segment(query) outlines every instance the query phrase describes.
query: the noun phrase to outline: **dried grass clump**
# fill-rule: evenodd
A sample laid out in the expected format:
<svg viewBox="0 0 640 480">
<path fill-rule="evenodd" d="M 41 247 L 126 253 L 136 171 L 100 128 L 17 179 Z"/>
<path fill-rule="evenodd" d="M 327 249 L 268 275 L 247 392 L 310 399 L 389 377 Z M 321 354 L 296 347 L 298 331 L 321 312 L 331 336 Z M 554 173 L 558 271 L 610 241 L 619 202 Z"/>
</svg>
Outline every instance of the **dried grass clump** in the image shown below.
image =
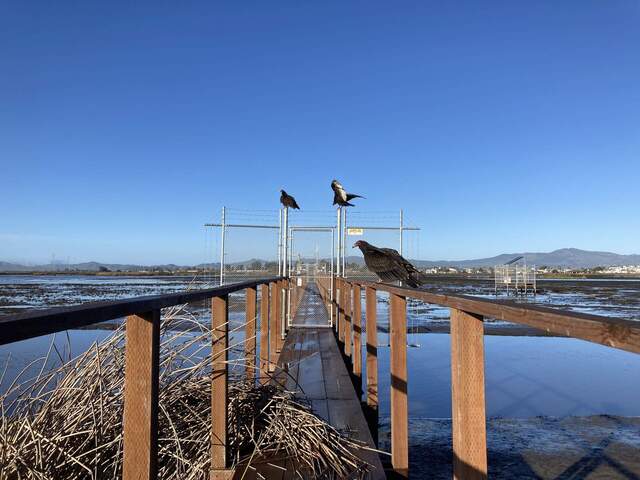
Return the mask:
<svg viewBox="0 0 640 480">
<path fill-rule="evenodd" d="M 74 359 L 64 361 L 52 342 L 48 355 L 25 368 L 0 398 L 0 480 L 19 479 L 86 479 L 120 478 L 122 465 L 122 427 L 124 372 L 124 328 L 120 328 L 109 337 Z M 260 470 L 261 465 L 286 465 L 301 478 L 358 478 L 364 476 L 368 466 L 356 456 L 357 449 L 365 447 L 343 435 L 312 413 L 311 409 L 293 393 L 268 385 L 260 386 L 234 378 L 229 387 L 229 433 L 231 454 L 239 473 Z M 211 333 L 208 327 L 198 322 L 184 305 L 163 311 L 160 382 L 159 435 L 159 478 L 208 479 L 209 463 Z M 60 366 L 50 368 L 51 362 L 57 354 Z M 35 377 L 26 378 L 35 368 L 40 369 Z"/>
</svg>

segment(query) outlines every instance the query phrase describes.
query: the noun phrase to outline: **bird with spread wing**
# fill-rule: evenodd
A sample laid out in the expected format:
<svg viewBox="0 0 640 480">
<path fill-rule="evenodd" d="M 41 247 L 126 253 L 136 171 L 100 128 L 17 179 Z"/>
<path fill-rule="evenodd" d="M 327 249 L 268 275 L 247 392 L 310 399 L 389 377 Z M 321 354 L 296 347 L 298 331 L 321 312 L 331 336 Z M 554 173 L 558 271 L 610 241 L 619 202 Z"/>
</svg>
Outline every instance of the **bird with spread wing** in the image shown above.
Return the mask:
<svg viewBox="0 0 640 480">
<path fill-rule="evenodd" d="M 400 281 L 405 285 L 416 288 L 420 287 L 423 282 L 422 275 L 416 268 L 395 250 L 390 248 L 379 248 L 374 246 L 363 240 L 359 240 L 353 245 L 353 249 L 357 247 L 362 251 L 365 263 L 369 270 L 376 274 L 382 282 L 388 282 Z"/>
<path fill-rule="evenodd" d="M 281 189 L 281 194 L 280 201 L 283 206 L 289 208 L 296 209 L 300 209 L 294 197 L 290 195 L 285 191 Z"/>
<path fill-rule="evenodd" d="M 334 192 L 334 196 L 333 205 L 346 206 L 355 206 L 352 204 L 348 202 L 355 198 L 365 198 L 357 194 L 347 193 L 343 186 L 336 180 L 334 179 L 331 184 L 331 187 Z"/>
</svg>

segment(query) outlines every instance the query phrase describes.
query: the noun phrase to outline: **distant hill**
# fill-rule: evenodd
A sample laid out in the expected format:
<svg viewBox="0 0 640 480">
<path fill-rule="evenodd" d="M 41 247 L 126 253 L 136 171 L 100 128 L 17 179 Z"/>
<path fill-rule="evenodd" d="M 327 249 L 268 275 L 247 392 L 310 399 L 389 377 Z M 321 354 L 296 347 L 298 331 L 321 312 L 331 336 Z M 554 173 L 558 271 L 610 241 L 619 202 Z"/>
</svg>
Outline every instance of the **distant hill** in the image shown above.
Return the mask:
<svg viewBox="0 0 640 480">
<path fill-rule="evenodd" d="M 410 260 L 417 266 L 422 268 L 436 266 L 467 267 L 490 267 L 505 263 L 514 258 L 521 255 L 525 257 L 527 263 L 542 266 L 570 268 L 588 268 L 602 266 L 640 265 L 640 254 L 624 255 L 609 252 L 589 251 L 572 248 L 565 248 L 549 252 L 533 252 L 507 253 L 487 258 L 464 260 Z M 74 271 L 97 272 L 102 268 L 106 268 L 111 271 L 124 271 L 131 272 L 155 270 L 170 271 L 192 268 L 219 268 L 219 263 L 200 264 L 195 266 L 180 266 L 173 264 L 156 265 L 112 264 L 97 262 L 89 262 L 73 264 L 52 264 L 29 266 L 0 261 L 0 272 L 23 272 L 38 271 L 43 272 L 66 271 Z M 229 263 L 231 265 L 248 266 L 257 261 L 264 263 L 262 259 L 250 259 L 245 261 Z M 347 256 L 347 263 L 363 264 L 363 256 Z M 310 258 L 305 260 L 311 262 L 315 260 Z"/>
<path fill-rule="evenodd" d="M 486 258 L 463 260 L 411 260 L 415 265 L 423 268 L 428 267 L 491 267 L 505 263 L 519 256 L 524 256 L 527 263 L 538 266 L 560 267 L 567 268 L 589 268 L 601 266 L 640 265 L 640 255 L 635 254 L 629 255 L 623 255 L 609 252 L 591 251 L 569 248 L 564 248 L 548 252 L 530 252 L 508 253 Z M 350 256 L 346 259 L 348 263 L 363 263 L 363 256 Z"/>
<path fill-rule="evenodd" d="M 640 255 L 623 255 L 609 252 L 589 251 L 572 248 L 565 248 L 547 252 L 524 252 L 503 254 L 493 257 L 477 259 L 456 261 L 417 261 L 416 263 L 422 267 L 437 266 L 482 267 L 489 267 L 505 263 L 520 255 L 524 256 L 527 263 L 542 266 L 573 268 L 590 268 L 600 266 L 640 265 Z"/>
</svg>

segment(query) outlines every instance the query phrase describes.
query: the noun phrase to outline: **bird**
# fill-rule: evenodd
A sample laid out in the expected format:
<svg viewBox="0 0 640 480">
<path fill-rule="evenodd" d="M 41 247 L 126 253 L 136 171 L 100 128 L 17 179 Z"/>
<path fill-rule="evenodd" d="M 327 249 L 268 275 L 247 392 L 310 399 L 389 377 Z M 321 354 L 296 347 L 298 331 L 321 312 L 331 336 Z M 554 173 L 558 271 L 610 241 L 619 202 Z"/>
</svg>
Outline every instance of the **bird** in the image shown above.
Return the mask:
<svg viewBox="0 0 640 480">
<path fill-rule="evenodd" d="M 281 194 L 280 201 L 284 207 L 288 208 L 299 209 L 300 209 L 299 205 L 297 203 L 294 197 L 290 195 L 285 191 L 284 190 L 280 190 Z"/>
<path fill-rule="evenodd" d="M 399 254 L 396 250 L 389 248 L 379 248 L 363 240 L 359 240 L 353 245 L 353 249 L 357 247 L 363 252 L 365 263 L 369 270 L 376 274 L 380 280 L 388 282 L 399 281 L 414 288 L 420 287 L 423 283 L 422 274 L 408 261 Z"/>
<path fill-rule="evenodd" d="M 334 179 L 331 183 L 331 187 L 334 192 L 334 196 L 333 205 L 346 206 L 355 206 L 352 204 L 348 202 L 355 198 L 365 198 L 360 195 L 355 194 L 347 193 L 343 187 L 338 181 Z"/>
</svg>

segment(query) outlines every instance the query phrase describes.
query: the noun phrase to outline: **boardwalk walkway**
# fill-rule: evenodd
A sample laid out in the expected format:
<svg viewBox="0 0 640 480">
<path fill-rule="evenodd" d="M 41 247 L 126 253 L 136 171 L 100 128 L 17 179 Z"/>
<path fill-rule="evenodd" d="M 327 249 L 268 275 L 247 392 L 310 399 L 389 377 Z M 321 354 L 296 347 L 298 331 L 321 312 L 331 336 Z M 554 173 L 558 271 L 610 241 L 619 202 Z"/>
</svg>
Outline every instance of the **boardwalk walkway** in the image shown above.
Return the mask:
<svg viewBox="0 0 640 480">
<path fill-rule="evenodd" d="M 306 287 L 304 294 L 278 360 L 278 368 L 287 370 L 285 385 L 290 389 L 300 388 L 312 405 L 316 413 L 336 428 L 373 447 L 374 443 L 349 374 L 338 347 L 333 330 L 330 325 L 327 311 L 323 303 L 315 283 L 309 283 Z M 368 478 L 375 479 L 386 478 L 378 455 L 374 452 L 362 452 L 361 457 L 375 467 Z"/>
</svg>

